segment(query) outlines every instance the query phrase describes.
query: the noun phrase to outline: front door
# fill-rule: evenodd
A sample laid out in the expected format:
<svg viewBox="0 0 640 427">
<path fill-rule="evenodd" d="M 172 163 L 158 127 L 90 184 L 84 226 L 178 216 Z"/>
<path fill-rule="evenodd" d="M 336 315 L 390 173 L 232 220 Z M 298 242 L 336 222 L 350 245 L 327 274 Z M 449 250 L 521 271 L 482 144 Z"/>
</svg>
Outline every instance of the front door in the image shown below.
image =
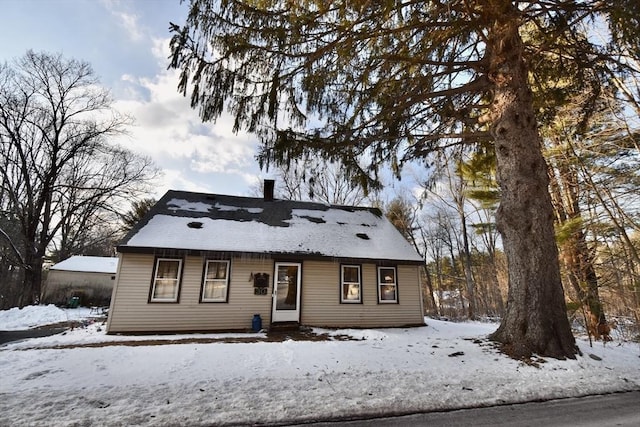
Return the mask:
<svg viewBox="0 0 640 427">
<path fill-rule="evenodd" d="M 274 284 L 273 289 L 272 322 L 299 322 L 300 316 L 300 297 L 301 275 L 301 264 L 297 263 L 291 263 L 279 262 L 275 264 Z"/>
</svg>

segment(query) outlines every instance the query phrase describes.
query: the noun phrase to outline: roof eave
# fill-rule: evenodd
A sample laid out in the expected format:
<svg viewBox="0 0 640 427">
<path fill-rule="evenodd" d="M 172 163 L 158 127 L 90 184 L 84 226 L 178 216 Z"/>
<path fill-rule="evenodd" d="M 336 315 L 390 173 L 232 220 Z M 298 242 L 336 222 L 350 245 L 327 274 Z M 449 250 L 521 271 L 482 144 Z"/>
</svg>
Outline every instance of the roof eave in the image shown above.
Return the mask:
<svg viewBox="0 0 640 427">
<path fill-rule="evenodd" d="M 319 260 L 337 262 L 369 263 L 415 265 L 421 265 L 425 262 L 421 259 L 402 259 L 358 257 L 348 257 L 305 252 L 267 252 L 233 251 L 205 250 L 184 248 L 169 248 L 120 245 L 116 248 L 119 253 L 126 253 L 149 254 L 157 256 L 208 256 L 220 258 L 242 257 L 282 259 L 288 259 Z"/>
</svg>

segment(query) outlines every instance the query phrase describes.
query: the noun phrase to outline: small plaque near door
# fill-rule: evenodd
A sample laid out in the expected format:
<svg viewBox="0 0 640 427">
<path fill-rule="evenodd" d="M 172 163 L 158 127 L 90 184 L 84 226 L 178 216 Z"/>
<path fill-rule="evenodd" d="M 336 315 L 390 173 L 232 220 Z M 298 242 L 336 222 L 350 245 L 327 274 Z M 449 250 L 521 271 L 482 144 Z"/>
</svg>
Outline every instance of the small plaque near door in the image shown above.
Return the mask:
<svg viewBox="0 0 640 427">
<path fill-rule="evenodd" d="M 270 275 L 267 273 L 254 273 L 253 276 L 254 295 L 267 295 L 268 293 Z"/>
<path fill-rule="evenodd" d="M 269 274 L 267 273 L 257 273 L 253 274 L 254 287 L 257 288 L 268 288 L 269 286 Z"/>
</svg>

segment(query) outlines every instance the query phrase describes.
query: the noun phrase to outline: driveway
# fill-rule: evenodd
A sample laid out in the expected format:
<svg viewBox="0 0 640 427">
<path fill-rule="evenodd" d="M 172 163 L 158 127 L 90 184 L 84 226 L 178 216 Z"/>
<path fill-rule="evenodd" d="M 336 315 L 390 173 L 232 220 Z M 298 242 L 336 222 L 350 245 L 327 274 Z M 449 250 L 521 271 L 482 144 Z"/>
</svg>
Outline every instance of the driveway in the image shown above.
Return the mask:
<svg viewBox="0 0 640 427">
<path fill-rule="evenodd" d="M 24 339 L 50 336 L 61 333 L 71 328 L 68 322 L 65 322 L 60 324 L 49 325 L 32 329 L 11 331 L 4 331 L 0 330 L 0 345 L 10 342 Z"/>
</svg>

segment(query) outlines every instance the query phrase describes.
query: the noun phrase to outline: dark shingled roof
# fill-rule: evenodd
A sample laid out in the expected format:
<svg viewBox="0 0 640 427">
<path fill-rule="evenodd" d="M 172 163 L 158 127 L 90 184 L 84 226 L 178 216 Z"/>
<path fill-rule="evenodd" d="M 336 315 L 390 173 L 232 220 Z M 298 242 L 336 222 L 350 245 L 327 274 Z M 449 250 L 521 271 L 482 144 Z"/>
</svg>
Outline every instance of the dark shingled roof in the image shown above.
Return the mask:
<svg viewBox="0 0 640 427">
<path fill-rule="evenodd" d="M 423 262 L 421 258 L 404 238 L 382 214 L 378 208 L 372 208 L 328 205 L 320 203 L 232 196 L 169 190 L 148 213 L 124 238 L 118 248 L 120 252 L 135 251 L 146 251 L 159 248 L 166 249 L 242 253 L 314 255 L 318 257 L 402 260 L 414 262 Z"/>
</svg>

